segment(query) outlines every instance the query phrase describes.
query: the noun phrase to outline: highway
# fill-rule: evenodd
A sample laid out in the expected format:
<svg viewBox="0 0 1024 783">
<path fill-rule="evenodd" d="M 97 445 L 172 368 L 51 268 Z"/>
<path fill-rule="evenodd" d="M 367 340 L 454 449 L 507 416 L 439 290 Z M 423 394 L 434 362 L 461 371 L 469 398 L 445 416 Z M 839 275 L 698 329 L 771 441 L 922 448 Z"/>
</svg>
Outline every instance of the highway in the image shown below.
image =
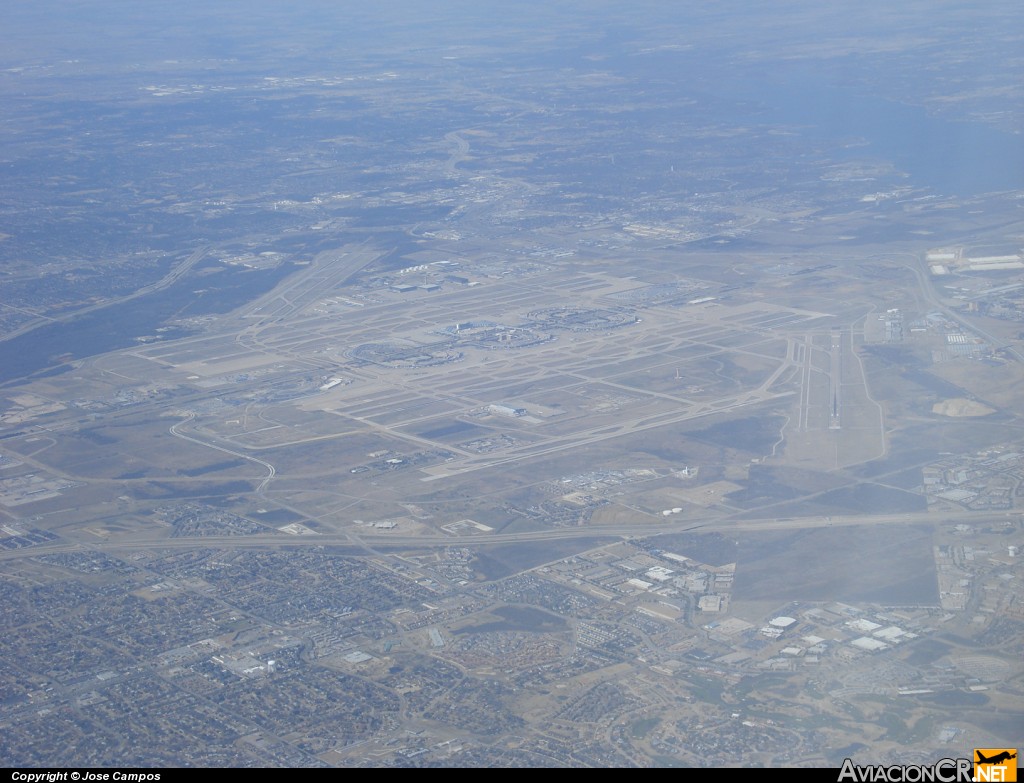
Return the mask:
<svg viewBox="0 0 1024 783">
<path fill-rule="evenodd" d="M 42 555 L 83 551 L 94 551 L 110 553 L 153 550 L 186 550 L 315 549 L 325 547 L 350 547 L 368 550 L 366 554 L 378 554 L 381 548 L 402 550 L 429 549 L 440 547 L 486 547 L 562 540 L 603 538 L 625 540 L 661 535 L 694 532 L 730 535 L 755 532 L 809 530 L 833 527 L 903 525 L 940 525 L 988 521 L 999 515 L 965 511 L 934 514 L 924 512 L 873 515 L 815 516 L 796 518 L 777 518 L 700 520 L 693 518 L 672 522 L 575 527 L 527 532 L 459 535 L 433 534 L 409 536 L 394 532 L 361 527 L 348 532 L 298 536 L 285 533 L 247 536 L 161 537 L 133 537 L 129 540 L 80 543 L 57 542 L 14 550 L 0 551 L 0 561 L 18 560 Z"/>
<path fill-rule="evenodd" d="M 1016 360 L 1024 362 L 1024 355 L 1015 347 L 978 326 L 977 323 L 967 320 L 945 305 L 936 293 L 927 269 L 922 269 L 923 262 L 915 256 L 914 261 L 906 264 L 907 268 L 911 269 L 917 278 L 920 290 L 929 304 L 951 320 L 957 323 L 968 332 L 976 334 L 988 341 L 992 348 L 997 350 L 1001 349 L 1012 355 Z"/>
</svg>

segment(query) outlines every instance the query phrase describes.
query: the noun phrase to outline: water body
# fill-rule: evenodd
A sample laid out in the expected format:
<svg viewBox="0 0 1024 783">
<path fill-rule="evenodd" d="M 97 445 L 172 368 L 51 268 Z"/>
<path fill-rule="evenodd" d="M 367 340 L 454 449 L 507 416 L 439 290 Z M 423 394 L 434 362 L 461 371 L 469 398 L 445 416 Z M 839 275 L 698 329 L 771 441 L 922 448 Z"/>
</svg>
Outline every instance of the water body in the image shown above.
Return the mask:
<svg viewBox="0 0 1024 783">
<path fill-rule="evenodd" d="M 695 117 L 725 127 L 768 129 L 798 134 L 786 145 L 784 136 L 776 137 L 782 155 L 825 156 L 833 162 L 887 162 L 907 176 L 903 184 L 931 191 L 935 195 L 969 197 L 992 192 L 1024 189 L 1024 135 L 993 127 L 969 117 L 957 118 L 950 111 L 938 117 L 917 104 L 913 85 L 902 85 L 898 95 L 857 58 L 810 62 L 778 61 L 749 66 L 730 61 L 726 50 L 722 58 L 709 60 L 702 51 L 665 52 L 647 57 L 622 57 L 615 62 L 618 69 L 643 83 L 661 88 L 665 114 L 678 113 L 683 120 Z M 801 168 L 800 160 L 765 160 L 766 171 L 788 165 L 796 172 Z M 921 74 L 921 95 L 933 86 L 928 74 Z M 773 153 L 751 148 L 751 160 Z M 723 150 L 720 140 L 711 152 Z M 628 119 L 644 122 L 633 113 Z M 891 94 L 896 100 L 880 97 Z"/>
<path fill-rule="evenodd" d="M 790 72 L 771 81 L 753 76 L 737 89 L 737 95 L 760 107 L 756 117 L 760 122 L 799 127 L 801 134 L 811 138 L 841 142 L 838 158 L 852 161 L 869 159 L 889 162 L 910 176 L 907 185 L 927 188 L 941 195 L 968 197 L 991 192 L 1024 189 L 1024 135 L 1005 132 L 977 122 L 959 121 L 931 115 L 923 108 L 883 99 L 853 88 L 827 83 L 823 77 L 803 72 Z"/>
<path fill-rule="evenodd" d="M 170 319 L 204 314 L 227 312 L 242 305 L 274 287 L 296 268 L 289 263 L 272 270 L 231 271 L 203 279 L 204 294 L 195 293 L 200 283 L 189 276 L 163 290 L 57 323 L 50 324 L 10 340 L 0 342 L 0 383 L 14 381 L 67 362 L 138 345 L 136 337 L 153 334 Z M 182 328 L 160 333 L 164 340 L 186 336 L 188 332 Z"/>
<path fill-rule="evenodd" d="M 563 632 L 568 626 L 565 619 L 538 608 L 527 606 L 508 606 L 497 607 L 488 614 L 502 619 L 465 627 L 454 632 L 458 634 L 495 632 L 506 631 L 523 631 L 537 633 Z"/>
</svg>

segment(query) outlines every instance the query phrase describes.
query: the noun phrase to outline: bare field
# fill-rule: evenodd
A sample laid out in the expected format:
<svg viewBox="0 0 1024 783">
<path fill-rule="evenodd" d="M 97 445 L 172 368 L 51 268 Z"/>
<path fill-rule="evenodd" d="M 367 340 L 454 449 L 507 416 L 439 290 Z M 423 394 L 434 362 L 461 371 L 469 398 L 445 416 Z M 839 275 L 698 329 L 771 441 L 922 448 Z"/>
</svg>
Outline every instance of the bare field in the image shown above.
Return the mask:
<svg viewBox="0 0 1024 783">
<path fill-rule="evenodd" d="M 895 526 L 864 528 L 854 526 L 793 533 L 756 533 L 746 536 L 740 546 L 735 588 L 735 600 L 819 601 L 866 602 L 887 605 L 914 605 L 933 606 L 938 604 L 938 591 L 930 528 Z"/>
</svg>

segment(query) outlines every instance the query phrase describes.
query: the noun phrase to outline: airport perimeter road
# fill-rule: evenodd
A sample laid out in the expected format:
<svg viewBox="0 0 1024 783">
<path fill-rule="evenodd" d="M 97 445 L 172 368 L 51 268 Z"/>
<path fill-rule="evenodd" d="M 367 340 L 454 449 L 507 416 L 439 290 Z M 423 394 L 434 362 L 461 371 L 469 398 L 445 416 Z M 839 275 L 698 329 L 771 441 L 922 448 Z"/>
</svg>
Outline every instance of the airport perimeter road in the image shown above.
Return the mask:
<svg viewBox="0 0 1024 783">
<path fill-rule="evenodd" d="M 179 427 L 192 421 L 195 417 L 194 413 L 189 412 L 187 419 L 176 423 L 169 428 L 169 433 L 178 438 L 240 458 L 259 465 L 267 469 L 268 473 L 257 487 L 256 493 L 261 496 L 268 483 L 276 476 L 276 470 L 273 465 L 268 462 L 246 454 L 204 441 L 182 433 L 178 431 Z"/>
</svg>

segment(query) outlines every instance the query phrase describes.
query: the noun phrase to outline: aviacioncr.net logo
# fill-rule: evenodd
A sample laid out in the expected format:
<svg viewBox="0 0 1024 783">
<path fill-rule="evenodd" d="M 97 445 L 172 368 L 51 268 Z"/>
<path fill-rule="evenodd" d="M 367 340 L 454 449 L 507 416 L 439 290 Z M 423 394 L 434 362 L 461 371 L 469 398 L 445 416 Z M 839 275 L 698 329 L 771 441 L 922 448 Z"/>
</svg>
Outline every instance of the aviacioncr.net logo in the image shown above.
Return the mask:
<svg viewBox="0 0 1024 783">
<path fill-rule="evenodd" d="M 851 759 L 845 758 L 836 783 L 971 783 L 974 779 L 972 775 L 974 765 L 970 759 L 962 758 L 957 759 L 945 758 L 931 765 L 880 765 L 860 766 L 854 765 Z"/>
<path fill-rule="evenodd" d="M 974 748 L 975 767 L 973 779 L 976 783 L 1015 783 L 1017 779 L 1017 750 L 1010 748 Z"/>
</svg>

